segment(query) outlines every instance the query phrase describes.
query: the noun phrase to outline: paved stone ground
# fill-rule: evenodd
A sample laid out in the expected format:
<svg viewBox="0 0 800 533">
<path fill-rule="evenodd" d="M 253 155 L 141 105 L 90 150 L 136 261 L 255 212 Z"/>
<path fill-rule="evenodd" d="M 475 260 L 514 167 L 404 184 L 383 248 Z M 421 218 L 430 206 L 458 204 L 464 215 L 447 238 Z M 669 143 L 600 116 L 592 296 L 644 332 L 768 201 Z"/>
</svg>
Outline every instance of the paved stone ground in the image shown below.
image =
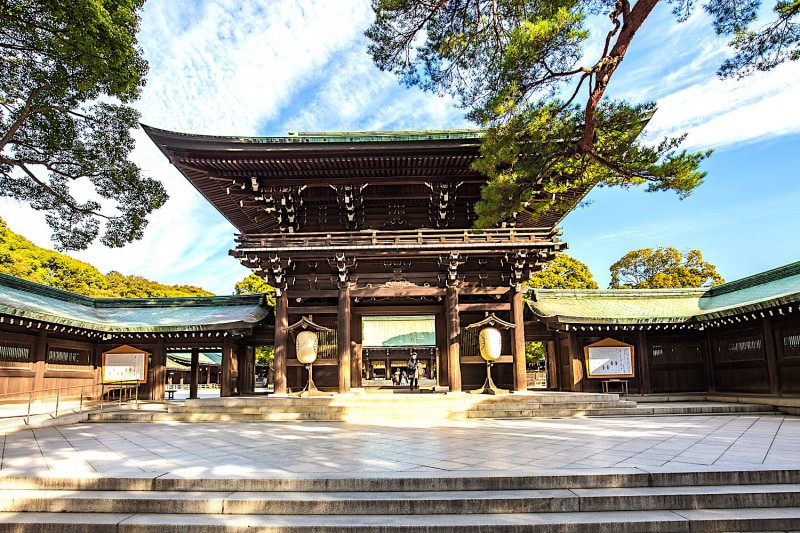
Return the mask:
<svg viewBox="0 0 800 533">
<path fill-rule="evenodd" d="M 396 473 L 511 474 L 568 469 L 600 470 L 622 468 L 659 469 L 753 469 L 800 468 L 800 417 L 775 415 L 763 416 L 731 416 L 717 415 L 570 419 L 492 420 L 437 422 L 424 425 L 362 425 L 340 422 L 195 424 L 185 423 L 116 423 L 80 424 L 19 431 L 3 436 L 0 475 L 56 474 L 61 475 L 148 475 L 159 472 L 185 477 L 307 476 L 317 474 L 367 475 Z"/>
</svg>

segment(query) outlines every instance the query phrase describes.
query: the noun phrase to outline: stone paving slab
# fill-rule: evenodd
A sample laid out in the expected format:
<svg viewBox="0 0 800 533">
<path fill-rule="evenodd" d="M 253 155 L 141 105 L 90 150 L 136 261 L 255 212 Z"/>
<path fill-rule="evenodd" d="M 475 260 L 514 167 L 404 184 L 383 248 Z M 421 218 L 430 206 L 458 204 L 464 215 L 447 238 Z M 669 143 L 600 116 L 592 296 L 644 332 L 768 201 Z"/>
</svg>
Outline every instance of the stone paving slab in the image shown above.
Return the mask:
<svg viewBox="0 0 800 533">
<path fill-rule="evenodd" d="M 0 476 L 42 475 L 83 476 L 206 478 L 327 476 L 488 475 L 516 475 L 527 472 L 628 470 L 644 472 L 800 468 L 800 416 L 756 415 L 728 415 L 563 419 L 428 421 L 374 425 L 340 422 L 196 424 L 186 423 L 81 424 L 25 430 L 0 436 Z"/>
</svg>

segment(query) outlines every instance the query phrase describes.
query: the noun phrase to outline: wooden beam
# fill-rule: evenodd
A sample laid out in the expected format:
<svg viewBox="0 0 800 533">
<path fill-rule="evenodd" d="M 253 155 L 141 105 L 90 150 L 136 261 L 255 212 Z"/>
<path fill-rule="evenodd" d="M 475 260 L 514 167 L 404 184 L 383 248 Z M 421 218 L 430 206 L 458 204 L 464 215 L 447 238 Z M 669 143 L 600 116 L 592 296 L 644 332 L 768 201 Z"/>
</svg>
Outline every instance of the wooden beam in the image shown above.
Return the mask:
<svg viewBox="0 0 800 533">
<path fill-rule="evenodd" d="M 481 302 L 475 303 L 460 303 L 459 307 L 461 311 L 507 311 L 511 309 L 511 304 L 504 302 L 489 302 L 485 303 Z"/>
<path fill-rule="evenodd" d="M 337 306 L 298 306 L 296 307 L 288 307 L 288 315 L 332 315 L 338 312 Z"/>
<path fill-rule="evenodd" d="M 399 287 L 395 288 L 391 287 L 356 288 L 351 291 L 352 296 L 361 298 L 372 297 L 394 297 L 398 298 L 409 297 L 432 297 L 445 295 L 445 289 L 434 287 L 415 286 L 417 287 Z"/>
</svg>

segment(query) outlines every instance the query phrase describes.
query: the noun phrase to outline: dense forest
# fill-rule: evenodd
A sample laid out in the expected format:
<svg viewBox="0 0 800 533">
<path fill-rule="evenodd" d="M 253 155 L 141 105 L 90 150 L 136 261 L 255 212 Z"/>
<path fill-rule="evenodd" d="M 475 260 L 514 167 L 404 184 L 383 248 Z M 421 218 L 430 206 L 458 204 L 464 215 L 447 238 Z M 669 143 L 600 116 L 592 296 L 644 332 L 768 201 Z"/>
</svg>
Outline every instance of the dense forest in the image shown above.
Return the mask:
<svg viewBox="0 0 800 533">
<path fill-rule="evenodd" d="M 186 285 L 165 285 L 137 276 L 127 276 L 114 271 L 104 275 L 96 268 L 89 264 L 72 258 L 64 254 L 37 246 L 22 236 L 11 231 L 4 220 L 0 219 L 0 272 L 76 293 L 94 297 L 165 297 L 208 296 L 213 294 L 197 287 Z"/>
</svg>

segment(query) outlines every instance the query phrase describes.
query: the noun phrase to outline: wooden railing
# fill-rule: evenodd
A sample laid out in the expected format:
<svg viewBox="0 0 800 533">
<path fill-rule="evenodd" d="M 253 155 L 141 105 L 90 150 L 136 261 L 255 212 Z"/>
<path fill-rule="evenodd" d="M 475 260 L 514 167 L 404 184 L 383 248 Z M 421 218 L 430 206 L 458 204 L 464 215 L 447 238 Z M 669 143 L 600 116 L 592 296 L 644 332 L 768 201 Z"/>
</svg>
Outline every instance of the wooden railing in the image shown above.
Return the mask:
<svg viewBox="0 0 800 533">
<path fill-rule="evenodd" d="M 505 228 L 480 230 L 468 229 L 426 229 L 395 231 L 368 230 L 357 232 L 325 232 L 274 234 L 259 234 L 237 235 L 236 242 L 240 244 L 239 248 L 274 248 L 327 246 L 374 246 L 427 245 L 489 243 L 558 242 L 557 238 L 560 234 L 560 228 Z"/>
</svg>

